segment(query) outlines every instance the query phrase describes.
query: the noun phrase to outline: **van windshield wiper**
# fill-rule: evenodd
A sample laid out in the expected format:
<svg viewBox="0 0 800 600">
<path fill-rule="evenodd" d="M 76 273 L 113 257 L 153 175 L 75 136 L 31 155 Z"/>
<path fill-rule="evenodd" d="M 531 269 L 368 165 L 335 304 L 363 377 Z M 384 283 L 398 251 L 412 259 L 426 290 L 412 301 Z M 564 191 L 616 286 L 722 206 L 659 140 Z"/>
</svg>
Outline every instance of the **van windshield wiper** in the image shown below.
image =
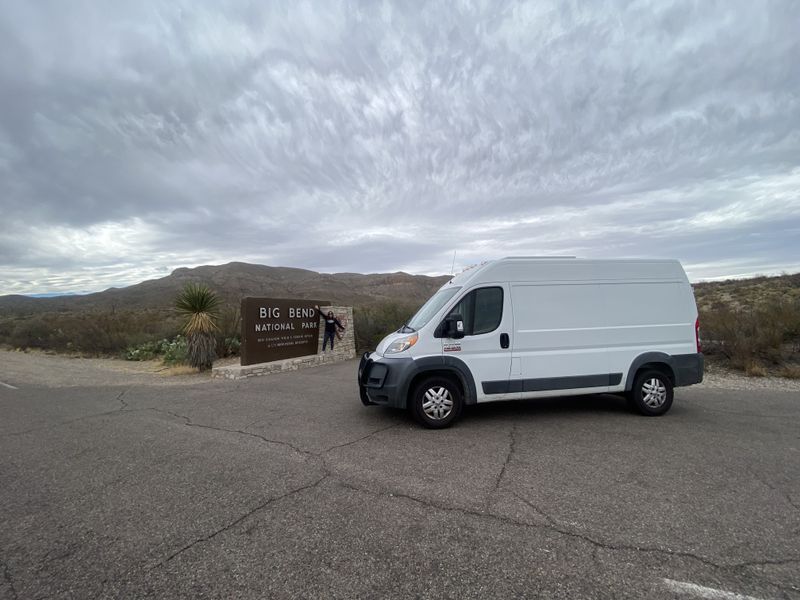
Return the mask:
<svg viewBox="0 0 800 600">
<path fill-rule="evenodd" d="M 404 323 L 398 331 L 400 333 L 412 333 L 416 331 L 415 329 L 410 327 L 407 323 Z"/>
</svg>

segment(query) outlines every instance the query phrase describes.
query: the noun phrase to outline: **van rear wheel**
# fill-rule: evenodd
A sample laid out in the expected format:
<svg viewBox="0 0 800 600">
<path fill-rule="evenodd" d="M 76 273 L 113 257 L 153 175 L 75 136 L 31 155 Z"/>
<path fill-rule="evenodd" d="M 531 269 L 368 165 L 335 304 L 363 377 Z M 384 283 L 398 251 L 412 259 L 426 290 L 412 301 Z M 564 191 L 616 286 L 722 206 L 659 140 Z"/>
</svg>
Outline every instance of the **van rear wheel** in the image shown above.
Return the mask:
<svg viewBox="0 0 800 600">
<path fill-rule="evenodd" d="M 463 398 L 458 385 L 450 379 L 445 377 L 435 376 L 422 380 L 416 387 L 411 399 L 411 411 L 415 419 L 422 425 L 428 428 L 437 429 L 448 427 L 460 417 L 463 406 Z"/>
<path fill-rule="evenodd" d="M 672 405 L 674 393 L 672 381 L 663 373 L 652 368 L 638 373 L 628 397 L 631 404 L 637 411 L 646 416 L 659 416 L 665 414 Z"/>
</svg>

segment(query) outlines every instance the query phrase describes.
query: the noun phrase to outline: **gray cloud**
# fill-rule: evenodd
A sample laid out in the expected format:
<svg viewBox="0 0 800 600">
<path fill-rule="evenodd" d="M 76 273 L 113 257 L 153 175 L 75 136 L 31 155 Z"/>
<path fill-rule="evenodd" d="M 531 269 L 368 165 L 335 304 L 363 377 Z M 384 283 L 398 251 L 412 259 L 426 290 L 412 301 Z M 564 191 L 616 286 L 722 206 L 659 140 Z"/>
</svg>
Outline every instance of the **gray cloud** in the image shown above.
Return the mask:
<svg viewBox="0 0 800 600">
<path fill-rule="evenodd" d="M 88 290 L 159 276 L 178 266 L 244 260 L 324 270 L 446 272 L 456 249 L 458 267 L 501 255 L 571 253 L 587 256 L 674 256 L 684 261 L 694 278 L 800 269 L 800 73 L 798 69 L 800 5 L 788 0 L 756 5 L 740 2 L 607 3 L 579 7 L 561 3 L 353 3 L 141 2 L 128 5 L 48 2 L 10 4 L 0 14 L 0 211 L 0 293 Z"/>
</svg>

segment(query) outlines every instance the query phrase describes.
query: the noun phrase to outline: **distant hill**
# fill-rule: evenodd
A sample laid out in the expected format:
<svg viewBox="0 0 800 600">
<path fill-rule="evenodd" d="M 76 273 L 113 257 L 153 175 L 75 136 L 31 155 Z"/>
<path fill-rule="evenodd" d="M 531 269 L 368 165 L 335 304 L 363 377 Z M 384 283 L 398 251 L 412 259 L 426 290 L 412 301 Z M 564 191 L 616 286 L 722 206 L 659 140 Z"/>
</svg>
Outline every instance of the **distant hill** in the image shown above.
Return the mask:
<svg viewBox="0 0 800 600">
<path fill-rule="evenodd" d="M 701 313 L 724 309 L 750 309 L 776 302 L 791 303 L 796 303 L 800 301 L 800 273 L 777 276 L 763 276 L 751 278 L 697 283 L 693 286 L 698 307 Z"/>
<path fill-rule="evenodd" d="M 389 301 L 418 305 L 424 301 L 447 280 L 447 276 L 433 277 L 413 275 L 402 272 L 383 274 L 366 274 L 346 273 L 326 274 L 302 269 L 234 262 L 223 265 L 176 269 L 168 276 L 158 279 L 150 280 L 124 288 L 113 288 L 93 294 L 50 297 L 32 297 L 17 295 L 0 296 L 0 314 L 18 316 L 57 312 L 70 312 L 94 309 L 156 309 L 171 308 L 178 293 L 188 281 L 209 285 L 226 303 L 238 305 L 239 300 L 245 296 L 321 299 L 337 304 L 360 306 Z"/>
<path fill-rule="evenodd" d="M 210 286 L 226 303 L 237 304 L 242 296 L 322 299 L 348 305 L 366 305 L 389 301 L 412 305 L 420 305 L 447 280 L 448 276 L 429 277 L 404 273 L 370 274 L 343 273 L 327 274 L 297 268 L 277 267 L 237 262 L 232 262 L 224 265 L 177 269 L 168 276 L 121 288 L 113 288 L 93 294 L 38 297 L 15 295 L 0 296 L 0 315 L 30 315 L 46 312 L 68 312 L 89 309 L 157 309 L 172 308 L 175 296 L 187 282 L 199 282 Z M 800 300 L 800 273 L 789 275 L 697 283 L 693 285 L 698 305 L 702 312 L 725 306 L 733 309 L 757 305 L 770 300 Z"/>
</svg>

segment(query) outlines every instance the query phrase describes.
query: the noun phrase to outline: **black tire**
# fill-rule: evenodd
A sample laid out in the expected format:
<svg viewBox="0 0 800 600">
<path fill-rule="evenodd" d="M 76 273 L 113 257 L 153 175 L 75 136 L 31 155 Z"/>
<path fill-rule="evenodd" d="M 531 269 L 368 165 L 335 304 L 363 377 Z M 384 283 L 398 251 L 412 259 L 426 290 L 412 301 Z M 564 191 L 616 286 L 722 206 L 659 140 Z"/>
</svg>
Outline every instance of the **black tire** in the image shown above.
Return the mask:
<svg viewBox="0 0 800 600">
<path fill-rule="evenodd" d="M 433 376 L 424 379 L 416 386 L 410 400 L 410 409 L 415 420 L 425 427 L 433 429 L 442 429 L 450 426 L 460 417 L 463 407 L 463 396 L 459 386 L 450 378 L 438 376 Z M 434 404 L 426 406 L 430 402 Z M 436 417 L 438 413 L 442 417 Z"/>
<path fill-rule="evenodd" d="M 642 415 L 649 416 L 660 416 L 668 412 L 673 402 L 674 390 L 672 382 L 669 377 L 662 372 L 654 369 L 648 369 L 638 372 L 628 396 L 629 404 Z"/>
</svg>

